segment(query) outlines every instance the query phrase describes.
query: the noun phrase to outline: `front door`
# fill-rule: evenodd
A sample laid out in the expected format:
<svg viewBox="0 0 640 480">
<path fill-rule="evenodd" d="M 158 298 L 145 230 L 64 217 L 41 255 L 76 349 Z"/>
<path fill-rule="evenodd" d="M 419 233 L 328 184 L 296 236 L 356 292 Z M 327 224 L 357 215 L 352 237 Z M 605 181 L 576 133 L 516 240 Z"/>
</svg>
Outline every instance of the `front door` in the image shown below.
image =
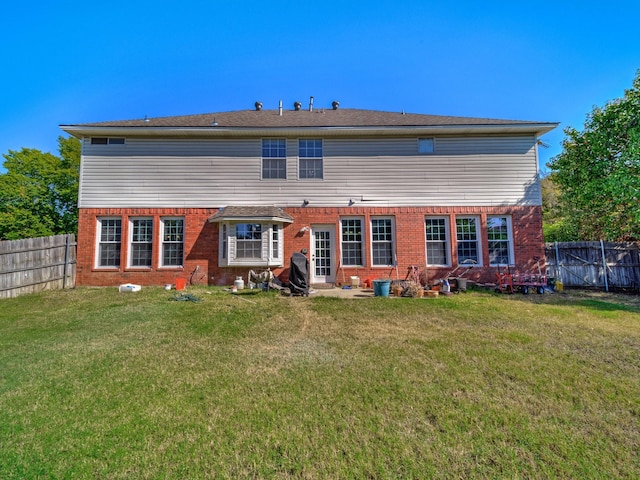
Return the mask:
<svg viewBox="0 0 640 480">
<path fill-rule="evenodd" d="M 320 226 L 311 226 L 311 256 L 310 271 L 311 269 L 310 283 L 334 283 L 336 271 L 334 257 L 334 250 L 335 226 L 329 225 L 324 225 Z"/>
</svg>

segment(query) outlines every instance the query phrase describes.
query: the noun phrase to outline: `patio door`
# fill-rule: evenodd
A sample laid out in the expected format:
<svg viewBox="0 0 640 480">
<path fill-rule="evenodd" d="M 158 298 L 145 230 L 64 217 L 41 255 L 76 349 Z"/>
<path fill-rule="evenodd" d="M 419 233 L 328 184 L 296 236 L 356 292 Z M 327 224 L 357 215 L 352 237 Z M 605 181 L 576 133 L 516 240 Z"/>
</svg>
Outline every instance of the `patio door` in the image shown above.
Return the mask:
<svg viewBox="0 0 640 480">
<path fill-rule="evenodd" d="M 334 283 L 336 271 L 334 254 L 335 250 L 335 226 L 331 225 L 321 225 L 317 226 L 311 226 L 311 242 L 310 283 Z"/>
</svg>

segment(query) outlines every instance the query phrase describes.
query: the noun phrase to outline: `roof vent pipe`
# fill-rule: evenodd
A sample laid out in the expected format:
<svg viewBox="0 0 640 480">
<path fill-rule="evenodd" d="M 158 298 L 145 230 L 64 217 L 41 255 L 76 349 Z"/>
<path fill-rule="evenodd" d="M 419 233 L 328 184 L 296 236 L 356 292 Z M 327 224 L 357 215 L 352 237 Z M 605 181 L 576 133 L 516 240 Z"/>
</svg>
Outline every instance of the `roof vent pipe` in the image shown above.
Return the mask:
<svg viewBox="0 0 640 480">
<path fill-rule="evenodd" d="M 334 101 L 333 100 L 332 105 L 333 110 L 337 110 L 339 106 L 339 102 L 338 101 Z"/>
<path fill-rule="evenodd" d="M 313 105 L 314 97 L 312 96 L 310 96 L 309 109 L 310 112 L 313 111 Z"/>
<path fill-rule="evenodd" d="M 301 102 L 296 101 L 294 104 L 294 107 L 295 111 L 299 111 L 301 110 L 301 106 L 302 106 Z"/>
<path fill-rule="evenodd" d="M 280 100 L 279 103 L 279 116 L 282 116 L 283 115 L 283 111 L 282 100 Z"/>
<path fill-rule="evenodd" d="M 255 109 L 256 111 L 260 111 L 262 108 L 262 103 L 258 101 L 256 101 L 254 105 L 255 105 Z"/>
</svg>

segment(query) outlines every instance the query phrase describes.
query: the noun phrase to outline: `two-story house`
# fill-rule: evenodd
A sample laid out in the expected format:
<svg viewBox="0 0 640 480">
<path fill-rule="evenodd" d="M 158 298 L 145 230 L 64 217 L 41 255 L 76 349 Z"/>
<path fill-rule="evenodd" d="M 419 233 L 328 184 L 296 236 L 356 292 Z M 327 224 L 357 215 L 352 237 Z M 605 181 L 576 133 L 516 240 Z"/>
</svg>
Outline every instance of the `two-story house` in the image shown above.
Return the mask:
<svg viewBox="0 0 640 480">
<path fill-rule="evenodd" d="M 79 204 L 77 279 L 78 285 L 115 285 L 128 282 L 146 285 L 174 283 L 178 277 L 199 284 L 228 285 L 251 269 L 258 271 L 268 268 L 285 278 L 292 252 L 304 252 L 310 260 L 310 284 L 340 283 L 357 273 L 361 278 L 404 277 L 410 264 L 420 266 L 431 279 L 439 278 L 465 261 L 475 263 L 470 277 L 480 281 L 494 281 L 496 269 L 508 265 L 514 270 L 531 271 L 535 257 L 544 257 L 537 146 L 540 136 L 556 127 L 556 123 L 456 117 L 339 108 L 337 101 L 328 109 L 303 108 L 298 101 L 292 109 L 266 110 L 256 101 L 255 109 L 209 114 L 60 126 L 64 131 L 82 140 Z"/>
</svg>

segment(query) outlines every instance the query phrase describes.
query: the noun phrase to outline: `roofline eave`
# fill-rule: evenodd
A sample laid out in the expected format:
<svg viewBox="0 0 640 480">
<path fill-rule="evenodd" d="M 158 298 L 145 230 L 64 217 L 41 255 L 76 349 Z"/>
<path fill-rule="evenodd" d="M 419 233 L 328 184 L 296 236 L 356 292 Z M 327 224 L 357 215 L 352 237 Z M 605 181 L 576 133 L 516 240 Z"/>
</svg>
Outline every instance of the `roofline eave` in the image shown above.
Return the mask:
<svg viewBox="0 0 640 480">
<path fill-rule="evenodd" d="M 350 126 L 266 127 L 223 127 L 219 126 L 201 127 L 99 126 L 75 125 L 60 125 L 60 129 L 73 136 L 79 138 L 95 136 L 152 137 L 188 137 L 209 138 L 232 137 L 307 136 L 338 137 L 373 136 L 443 135 L 466 134 L 515 134 L 530 133 L 540 136 L 557 127 L 558 123 L 545 122 L 541 123 L 520 123 L 493 125 L 489 124 L 473 125 L 398 126 Z"/>
</svg>

